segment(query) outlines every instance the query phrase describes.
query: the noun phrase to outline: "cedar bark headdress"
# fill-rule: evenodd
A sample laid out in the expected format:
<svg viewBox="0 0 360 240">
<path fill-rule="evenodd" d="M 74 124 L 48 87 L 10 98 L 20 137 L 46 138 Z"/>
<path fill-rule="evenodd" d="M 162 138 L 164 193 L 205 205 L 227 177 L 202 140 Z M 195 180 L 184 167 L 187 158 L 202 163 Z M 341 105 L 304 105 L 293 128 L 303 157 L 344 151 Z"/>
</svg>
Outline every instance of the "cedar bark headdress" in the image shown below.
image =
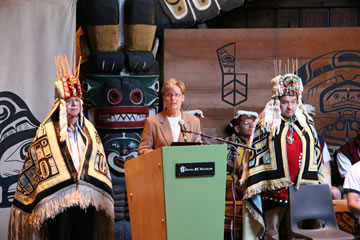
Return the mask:
<svg viewBox="0 0 360 240">
<path fill-rule="evenodd" d="M 62 143 L 65 139 L 68 126 L 67 118 L 66 105 L 66 99 L 72 97 L 82 97 L 82 93 L 81 84 L 79 78 L 81 59 L 80 57 L 77 68 L 75 65 L 75 58 L 74 61 L 73 67 L 71 70 L 67 56 L 55 56 L 56 70 L 55 93 L 55 104 L 54 108 L 59 107 L 59 116 L 60 136 L 60 140 Z M 81 110 L 79 116 L 79 124 L 82 128 L 83 124 L 83 102 L 84 101 L 80 100 L 80 106 Z"/>
</svg>

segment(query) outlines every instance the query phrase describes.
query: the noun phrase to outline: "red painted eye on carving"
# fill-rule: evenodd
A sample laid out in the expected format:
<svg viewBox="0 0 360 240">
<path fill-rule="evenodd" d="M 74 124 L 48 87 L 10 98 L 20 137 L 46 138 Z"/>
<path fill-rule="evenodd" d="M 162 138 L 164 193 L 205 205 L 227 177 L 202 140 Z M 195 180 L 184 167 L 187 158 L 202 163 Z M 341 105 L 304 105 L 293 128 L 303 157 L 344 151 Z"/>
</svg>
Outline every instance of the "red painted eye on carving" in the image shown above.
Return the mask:
<svg viewBox="0 0 360 240">
<path fill-rule="evenodd" d="M 119 103 L 122 99 L 122 93 L 117 89 L 110 89 L 107 94 L 107 99 L 109 103 L 114 105 Z"/>
<path fill-rule="evenodd" d="M 131 91 L 130 95 L 130 99 L 133 104 L 140 104 L 143 100 L 143 94 L 141 90 L 139 89 L 135 89 Z"/>
</svg>

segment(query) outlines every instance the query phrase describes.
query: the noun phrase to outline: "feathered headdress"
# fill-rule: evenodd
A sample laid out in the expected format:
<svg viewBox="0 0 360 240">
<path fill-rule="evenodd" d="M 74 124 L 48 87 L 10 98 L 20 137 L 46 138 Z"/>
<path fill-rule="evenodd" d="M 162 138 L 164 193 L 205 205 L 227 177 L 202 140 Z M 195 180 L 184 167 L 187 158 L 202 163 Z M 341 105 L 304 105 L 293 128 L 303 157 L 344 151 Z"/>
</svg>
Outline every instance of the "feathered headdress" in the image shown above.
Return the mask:
<svg viewBox="0 0 360 240">
<path fill-rule="evenodd" d="M 272 136 L 279 133 L 281 121 L 281 115 L 280 102 L 279 98 L 282 96 L 297 96 L 297 100 L 298 106 L 296 110 L 295 115 L 300 123 L 301 126 L 305 126 L 305 120 L 302 116 L 301 111 L 306 112 L 306 111 L 302 103 L 302 98 L 303 86 L 301 78 L 297 75 L 295 73 L 291 73 L 290 74 L 289 59 L 287 64 L 285 64 L 285 70 L 289 72 L 285 74 L 281 74 L 281 62 L 274 61 L 275 77 L 271 80 L 272 84 L 272 98 L 266 105 L 263 111 L 260 115 L 260 120 L 261 126 L 264 131 L 271 132 Z M 297 69 L 297 61 L 292 60 L 292 68 L 293 72 Z"/>
</svg>

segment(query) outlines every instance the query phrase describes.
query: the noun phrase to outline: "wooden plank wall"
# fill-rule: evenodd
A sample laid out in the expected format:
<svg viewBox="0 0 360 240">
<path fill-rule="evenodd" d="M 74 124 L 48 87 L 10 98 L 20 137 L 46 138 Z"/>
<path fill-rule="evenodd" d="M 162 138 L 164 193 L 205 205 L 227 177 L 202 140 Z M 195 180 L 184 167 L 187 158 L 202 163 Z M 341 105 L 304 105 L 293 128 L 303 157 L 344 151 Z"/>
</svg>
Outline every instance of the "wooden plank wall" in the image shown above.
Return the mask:
<svg viewBox="0 0 360 240">
<path fill-rule="evenodd" d="M 345 1 L 339 0 L 271 0 L 254 0 L 252 1 L 245 1 L 245 4 L 241 7 L 228 12 L 223 12 L 215 18 L 208 20 L 206 24 L 208 28 L 283 28 L 306 27 L 354 27 L 360 25 L 359 10 L 360 2 L 356 0 L 349 0 Z"/>
<path fill-rule="evenodd" d="M 271 80 L 274 76 L 274 60 L 280 60 L 284 63 L 289 59 L 298 59 L 299 74 L 303 79 L 305 90 L 302 99 L 316 107 L 315 123 L 320 135 L 324 135 L 330 148 L 334 149 L 355 135 L 351 130 L 359 126 L 360 92 L 359 70 L 360 66 L 360 46 L 358 42 L 360 35 L 360 28 L 288 28 L 264 29 L 180 29 L 164 30 L 163 79 L 174 77 L 185 82 L 187 88 L 183 108 L 187 110 L 199 109 L 204 112 L 205 118 L 201 120 L 203 132 L 211 136 L 223 137 L 227 136 L 226 127 L 238 109 L 250 110 L 260 112 L 271 96 Z M 226 81 L 230 81 L 229 77 L 234 77 L 234 73 L 238 74 L 237 78 L 242 81 L 247 76 L 247 86 L 239 90 L 246 94 L 242 103 L 230 105 L 232 98 L 222 99 L 222 89 L 229 90 L 222 86 L 223 76 Z M 233 49 L 229 46 L 222 49 L 227 51 L 229 56 L 234 56 L 234 72 L 229 68 L 223 68 L 227 72 L 232 74 L 225 76 L 222 72 L 217 50 L 230 43 L 235 43 Z"/>
</svg>

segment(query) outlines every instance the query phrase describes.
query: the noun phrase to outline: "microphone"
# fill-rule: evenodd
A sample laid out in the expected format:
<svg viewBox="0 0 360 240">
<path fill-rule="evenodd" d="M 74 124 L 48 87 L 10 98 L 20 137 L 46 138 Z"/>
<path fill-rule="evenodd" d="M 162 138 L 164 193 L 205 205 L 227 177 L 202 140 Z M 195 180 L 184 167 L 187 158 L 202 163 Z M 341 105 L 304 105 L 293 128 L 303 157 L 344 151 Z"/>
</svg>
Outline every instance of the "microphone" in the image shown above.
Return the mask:
<svg viewBox="0 0 360 240">
<path fill-rule="evenodd" d="M 183 137 L 185 142 L 187 142 L 186 133 L 187 132 L 186 129 L 184 122 L 183 118 L 182 120 L 181 118 L 178 123 L 179 123 L 181 132 L 182 132 Z"/>
</svg>

